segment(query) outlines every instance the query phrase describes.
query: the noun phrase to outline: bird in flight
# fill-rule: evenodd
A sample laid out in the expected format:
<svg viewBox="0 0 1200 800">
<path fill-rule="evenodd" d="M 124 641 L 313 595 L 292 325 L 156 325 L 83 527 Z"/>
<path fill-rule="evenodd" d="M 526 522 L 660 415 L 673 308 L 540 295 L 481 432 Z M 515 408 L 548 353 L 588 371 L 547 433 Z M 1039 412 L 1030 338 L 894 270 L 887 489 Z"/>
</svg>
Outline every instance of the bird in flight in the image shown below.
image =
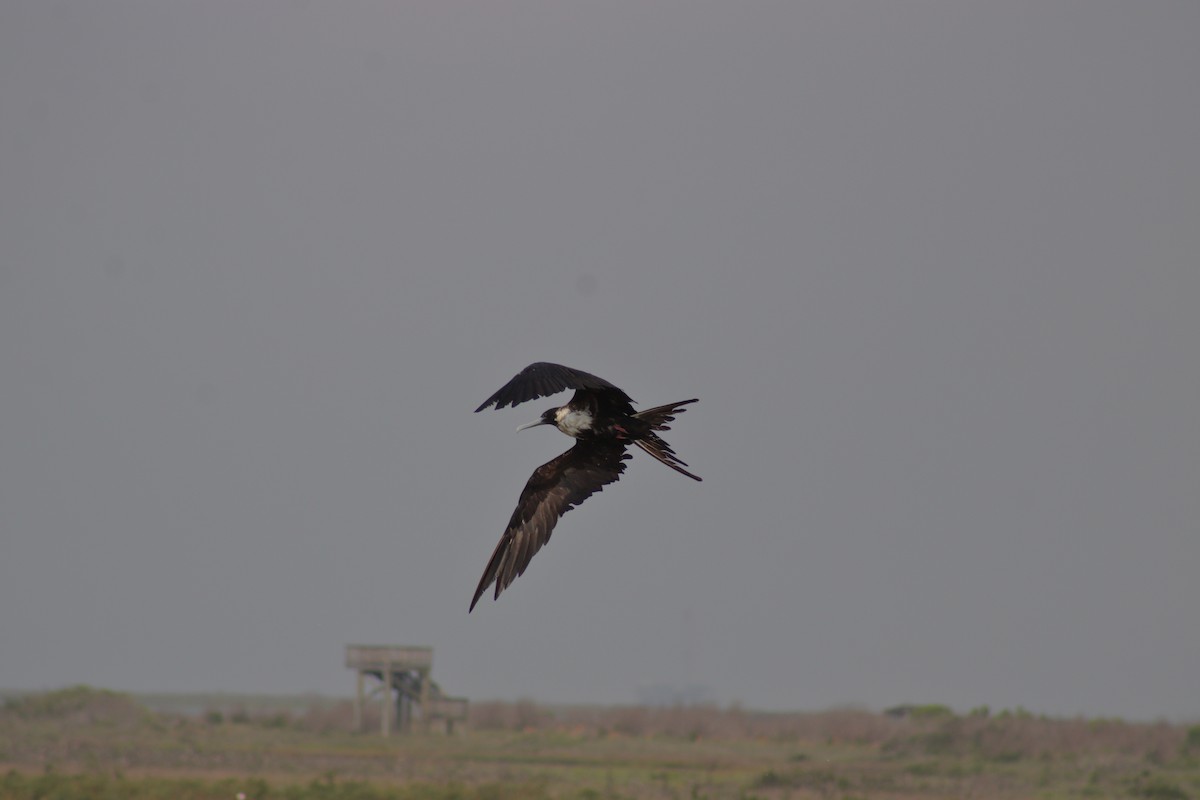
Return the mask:
<svg viewBox="0 0 1200 800">
<path fill-rule="evenodd" d="M 495 600 L 527 567 L 533 556 L 548 542 L 559 517 L 604 487 L 618 480 L 630 455 L 625 451 L 632 443 L 664 464 L 696 481 L 700 481 L 659 435 L 695 398 L 636 412 L 627 393 L 602 378 L 558 364 L 539 361 L 526 367 L 476 409 L 476 413 L 492 406 L 498 409 L 572 389 L 576 392 L 566 405 L 546 410 L 537 421 L 520 426 L 518 430 L 549 424 L 577 440 L 573 447 L 535 470 L 523 490 L 516 508 L 482 576 L 470 606 L 472 611 L 488 587 L 495 583 Z"/>
</svg>

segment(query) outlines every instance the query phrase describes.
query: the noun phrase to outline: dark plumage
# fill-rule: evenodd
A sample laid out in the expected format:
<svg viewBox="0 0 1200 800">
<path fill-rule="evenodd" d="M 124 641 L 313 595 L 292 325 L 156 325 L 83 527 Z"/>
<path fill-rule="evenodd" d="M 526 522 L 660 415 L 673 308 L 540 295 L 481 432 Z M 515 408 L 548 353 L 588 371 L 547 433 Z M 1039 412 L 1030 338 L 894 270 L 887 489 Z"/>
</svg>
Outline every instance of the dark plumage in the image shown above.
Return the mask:
<svg viewBox="0 0 1200 800">
<path fill-rule="evenodd" d="M 608 484 L 615 482 L 624 470 L 628 446 L 632 443 L 673 469 L 698 481 L 656 431 L 670 430 L 669 425 L 696 398 L 636 412 L 629 397 L 622 390 L 602 378 L 557 364 L 539 361 L 527 367 L 480 405 L 476 412 L 494 405 L 497 409 L 571 389 L 576 393 L 566 405 L 546 410 L 537 421 L 523 427 L 548 424 L 577 439 L 573 447 L 535 470 L 523 490 L 514 512 L 484 572 L 470 606 L 472 610 L 489 586 L 495 583 L 495 599 L 525 570 L 533 556 L 548 540 L 559 518 Z"/>
</svg>

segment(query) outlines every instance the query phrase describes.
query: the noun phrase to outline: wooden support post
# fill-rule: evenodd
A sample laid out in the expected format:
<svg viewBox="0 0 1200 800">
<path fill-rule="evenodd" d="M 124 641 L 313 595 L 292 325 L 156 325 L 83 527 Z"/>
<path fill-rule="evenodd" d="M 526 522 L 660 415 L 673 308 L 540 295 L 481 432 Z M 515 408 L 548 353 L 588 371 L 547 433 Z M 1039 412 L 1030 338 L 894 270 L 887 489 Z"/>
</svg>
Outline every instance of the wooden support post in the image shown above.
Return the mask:
<svg viewBox="0 0 1200 800">
<path fill-rule="evenodd" d="M 420 679 L 420 698 L 419 700 L 422 711 L 422 728 L 428 733 L 431 728 L 430 724 L 432 691 L 429 669 L 424 669 L 419 671 Z"/>
<path fill-rule="evenodd" d="M 364 674 L 360 668 L 357 672 L 357 681 L 353 721 L 353 728 L 355 732 L 361 732 L 363 725 L 363 714 Z"/>
<path fill-rule="evenodd" d="M 381 708 L 382 713 L 381 726 L 381 732 L 383 737 L 387 738 L 390 734 L 390 730 L 389 719 L 391 715 L 393 699 L 392 694 L 392 674 L 390 661 L 386 661 L 382 672 L 383 690 Z"/>
</svg>

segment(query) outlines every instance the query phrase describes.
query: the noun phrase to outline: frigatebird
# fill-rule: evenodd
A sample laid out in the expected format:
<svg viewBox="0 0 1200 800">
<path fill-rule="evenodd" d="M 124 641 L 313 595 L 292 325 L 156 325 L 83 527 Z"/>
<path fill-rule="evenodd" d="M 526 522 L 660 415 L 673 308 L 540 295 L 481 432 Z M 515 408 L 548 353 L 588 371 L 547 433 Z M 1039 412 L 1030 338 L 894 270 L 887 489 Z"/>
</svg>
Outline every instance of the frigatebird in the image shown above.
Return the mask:
<svg viewBox="0 0 1200 800">
<path fill-rule="evenodd" d="M 630 456 L 625 450 L 633 443 L 665 465 L 697 481 L 702 479 L 683 468 L 688 466 L 656 432 L 669 430 L 669 423 L 697 398 L 635 412 L 631 398 L 622 390 L 602 378 L 558 364 L 538 361 L 525 368 L 478 407 L 476 413 L 494 405 L 498 409 L 572 389 L 576 392 L 566 405 L 546 410 L 537 421 L 520 426 L 518 430 L 549 424 L 577 440 L 573 447 L 535 470 L 521 493 L 516 508 L 484 572 L 469 608 L 473 609 L 487 588 L 495 583 L 495 600 L 526 569 L 534 554 L 548 542 L 559 517 L 604 487 L 618 480 Z"/>
</svg>

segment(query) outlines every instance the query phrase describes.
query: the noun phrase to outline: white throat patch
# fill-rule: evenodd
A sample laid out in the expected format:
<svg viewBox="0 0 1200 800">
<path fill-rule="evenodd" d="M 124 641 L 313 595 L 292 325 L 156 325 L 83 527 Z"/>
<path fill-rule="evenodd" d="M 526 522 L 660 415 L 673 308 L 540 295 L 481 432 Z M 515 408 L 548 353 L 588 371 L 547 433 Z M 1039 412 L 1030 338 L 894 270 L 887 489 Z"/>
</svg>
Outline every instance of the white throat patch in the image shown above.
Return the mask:
<svg viewBox="0 0 1200 800">
<path fill-rule="evenodd" d="M 591 415 L 586 412 L 563 407 L 558 409 L 555 416 L 556 426 L 559 430 L 568 435 L 576 438 L 584 431 L 591 429 L 593 420 Z"/>
</svg>

